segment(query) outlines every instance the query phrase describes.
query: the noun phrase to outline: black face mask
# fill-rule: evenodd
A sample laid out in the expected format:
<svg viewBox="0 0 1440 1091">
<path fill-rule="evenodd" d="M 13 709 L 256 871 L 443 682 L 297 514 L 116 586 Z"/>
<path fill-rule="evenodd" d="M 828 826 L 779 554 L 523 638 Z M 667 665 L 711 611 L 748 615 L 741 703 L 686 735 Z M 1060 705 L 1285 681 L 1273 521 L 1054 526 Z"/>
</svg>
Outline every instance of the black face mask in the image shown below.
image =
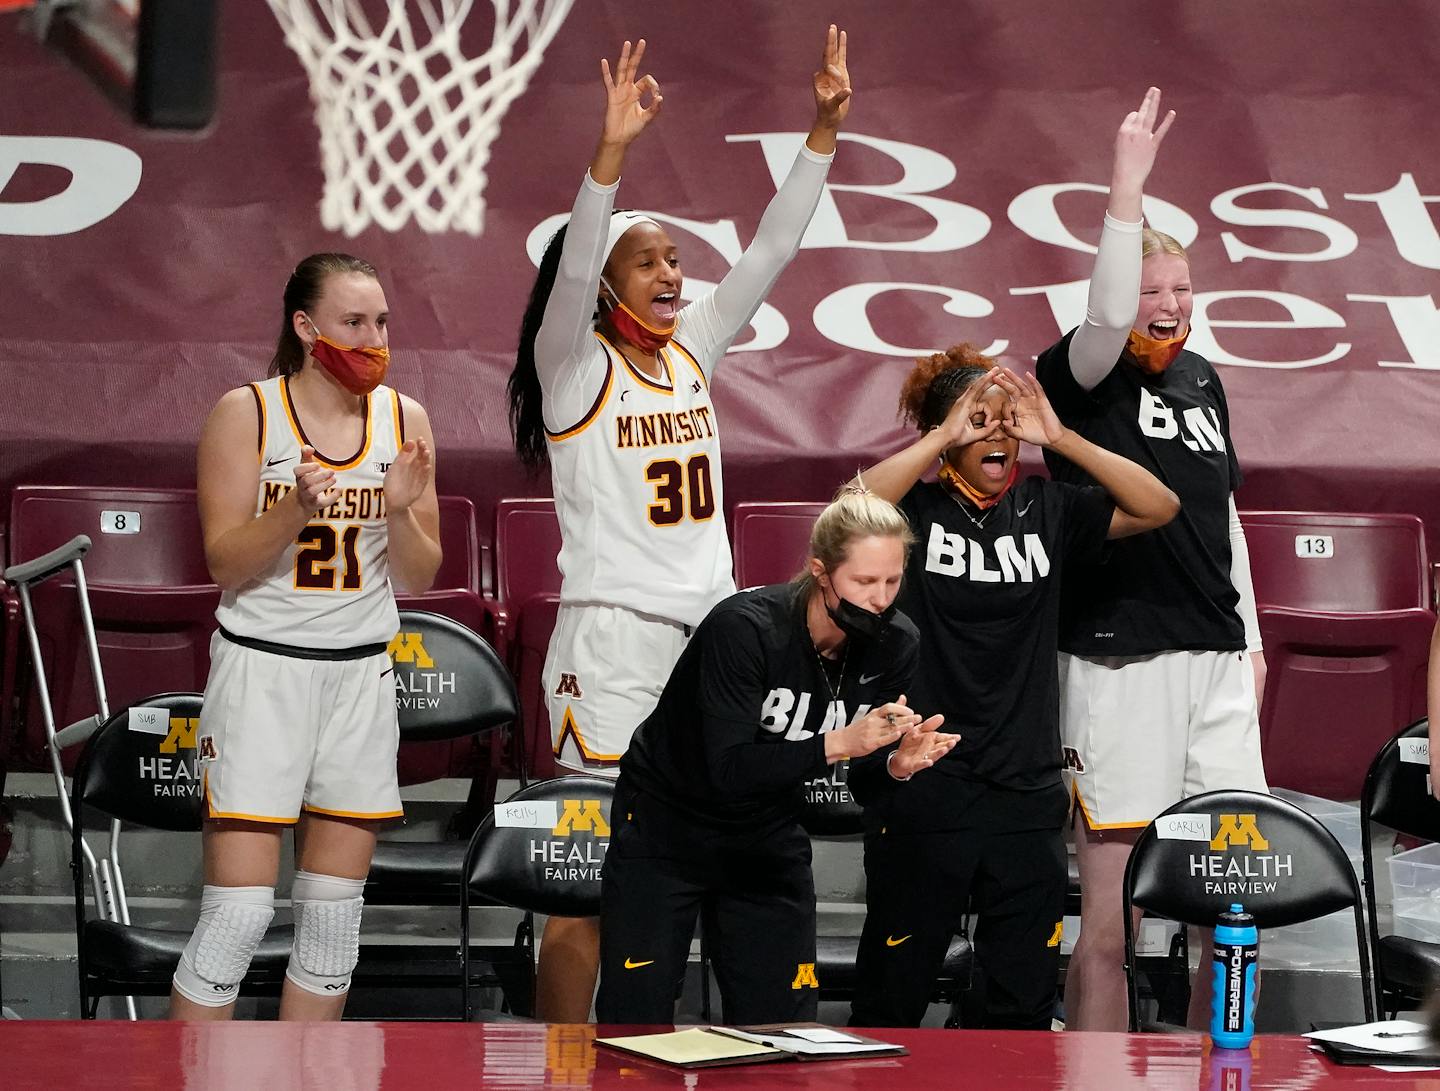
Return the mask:
<svg viewBox="0 0 1440 1091">
<path fill-rule="evenodd" d="M 890 631 L 890 622 L 898 610 L 895 601 L 878 614 L 863 608 L 836 594 L 837 605 L 832 607 L 822 589 L 822 599 L 828 616 L 848 637 L 877 644 L 883 644 Z"/>
</svg>

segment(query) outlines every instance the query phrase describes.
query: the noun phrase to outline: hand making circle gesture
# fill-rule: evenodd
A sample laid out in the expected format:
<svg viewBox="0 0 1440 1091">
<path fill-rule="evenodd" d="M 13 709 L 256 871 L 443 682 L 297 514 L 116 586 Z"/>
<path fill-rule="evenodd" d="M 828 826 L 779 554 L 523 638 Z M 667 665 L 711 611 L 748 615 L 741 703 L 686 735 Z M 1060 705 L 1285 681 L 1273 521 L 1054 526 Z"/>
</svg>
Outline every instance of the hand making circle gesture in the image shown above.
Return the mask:
<svg viewBox="0 0 1440 1091">
<path fill-rule="evenodd" d="M 1055 413 L 1042 387 L 1032 374 L 1027 373 L 1021 378 L 1007 368 L 1000 368 L 993 381 L 1010 395 L 1011 405 L 1009 414 L 1000 424 L 1007 436 L 1044 448 L 1052 446 L 1065 435 L 1066 429 Z"/>
<path fill-rule="evenodd" d="M 636 77 L 647 43 L 642 37 L 633 47 L 629 40 L 624 42 L 613 76 L 607 58 L 600 61 L 607 97 L 602 137 L 603 142 L 625 146 L 632 142 L 659 113 L 663 100 L 657 81 L 648 73 L 637 81 Z M 643 103 L 648 92 L 650 97 L 649 106 Z"/>
<path fill-rule="evenodd" d="M 1121 178 L 1136 186 L 1142 186 L 1151 171 L 1158 150 L 1175 117 L 1175 110 L 1169 111 L 1157 127 L 1156 120 L 1159 114 L 1161 93 L 1158 88 L 1150 87 L 1138 109 L 1127 114 L 1118 131 L 1116 138 L 1114 171 L 1117 178 Z"/>
<path fill-rule="evenodd" d="M 831 24 L 828 29 L 820 70 L 814 73 L 813 79 L 817 124 L 826 128 L 837 129 L 842 125 L 848 113 L 852 90 L 847 65 L 847 33 Z"/>
<path fill-rule="evenodd" d="M 997 381 L 1002 369 L 998 366 L 993 368 L 979 380 L 971 384 L 952 405 L 944 421 L 940 426 L 945 435 L 946 449 L 963 446 L 993 436 L 1002 424 L 1001 419 L 990 415 L 989 407 L 982 401 L 983 397 Z"/>
</svg>

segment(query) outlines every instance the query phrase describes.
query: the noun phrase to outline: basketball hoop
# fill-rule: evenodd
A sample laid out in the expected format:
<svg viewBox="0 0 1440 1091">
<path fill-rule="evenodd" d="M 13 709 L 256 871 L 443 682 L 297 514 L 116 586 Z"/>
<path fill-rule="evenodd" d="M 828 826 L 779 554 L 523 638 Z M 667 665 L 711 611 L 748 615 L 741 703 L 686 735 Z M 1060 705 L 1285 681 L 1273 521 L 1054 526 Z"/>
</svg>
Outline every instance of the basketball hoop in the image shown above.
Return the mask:
<svg viewBox="0 0 1440 1091">
<path fill-rule="evenodd" d="M 476 0 L 383 0 L 384 22 L 376 32 L 360 0 L 267 0 L 284 30 L 286 43 L 299 56 L 309 76 L 325 181 L 320 209 L 323 226 L 354 237 L 372 223 L 392 233 L 413 220 L 425 232 L 463 231 L 479 236 L 484 224 L 485 165 L 507 107 L 524 91 L 575 0 L 512 0 L 491 0 L 496 20 L 489 50 L 472 59 L 462 52 L 461 29 Z M 413 25 L 407 7 L 417 10 L 423 25 Z"/>
</svg>

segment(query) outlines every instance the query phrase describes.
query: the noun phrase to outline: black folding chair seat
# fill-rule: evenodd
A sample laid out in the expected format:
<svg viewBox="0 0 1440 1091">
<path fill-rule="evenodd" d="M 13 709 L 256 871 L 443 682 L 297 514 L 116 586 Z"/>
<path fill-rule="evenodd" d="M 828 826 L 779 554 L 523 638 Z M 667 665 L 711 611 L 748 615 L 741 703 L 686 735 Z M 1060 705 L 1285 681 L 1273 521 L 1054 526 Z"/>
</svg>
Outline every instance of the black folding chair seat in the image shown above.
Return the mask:
<svg viewBox="0 0 1440 1091">
<path fill-rule="evenodd" d="M 181 954 L 192 933 L 95 920 L 87 923 L 84 936 L 84 957 L 90 971 L 107 976 L 122 985 L 148 982 L 161 985 L 167 990 Z M 246 980 L 247 985 L 279 984 L 286 970 L 293 940 L 293 927 L 286 925 L 269 928 L 256 953 Z"/>
<path fill-rule="evenodd" d="M 1393 935 L 1379 935 L 1374 827 L 1378 825 L 1391 832 L 1390 846 L 1394 845 L 1394 834 L 1440 842 L 1440 805 L 1429 790 L 1429 762 L 1403 750 L 1409 742 L 1429 739 L 1429 721 L 1424 718 L 1404 728 L 1380 748 L 1367 771 L 1360 804 L 1364 886 L 1370 938 L 1375 954 L 1381 1008 L 1390 1012 L 1413 1009 L 1425 1001 L 1433 984 L 1440 981 L 1440 944 Z"/>
<path fill-rule="evenodd" d="M 367 884 L 376 889 L 383 889 L 383 895 L 375 900 L 385 904 L 459 905 L 461 874 L 466 844 L 460 841 L 434 842 L 378 841 L 373 855 Z M 372 892 L 367 889 L 367 901 Z"/>
<path fill-rule="evenodd" d="M 1377 957 L 1381 978 L 1388 989 L 1403 991 L 1408 996 L 1419 998 L 1427 995 L 1434 984 L 1440 981 L 1440 944 L 1396 935 L 1386 935 L 1379 939 Z"/>
<path fill-rule="evenodd" d="M 168 995 L 173 971 L 192 932 L 129 925 L 91 915 L 86 906 L 88 864 L 81 835 L 87 817 L 99 811 L 119 823 L 194 835 L 202 828 L 203 811 L 196 751 L 202 695 L 177 692 L 146 698 L 140 706 L 161 711 L 169 726 L 159 725 L 159 733 L 132 726 L 129 708 L 113 714 L 87 742 L 73 778 L 71 804 L 75 818 L 71 849 L 82 1017 L 95 1018 L 100 997 L 116 995 Z M 280 991 L 294 933 L 289 925 L 269 928 L 241 989 L 242 994 L 276 995 Z M 118 874 L 114 853 L 99 862 L 114 876 Z"/>
</svg>

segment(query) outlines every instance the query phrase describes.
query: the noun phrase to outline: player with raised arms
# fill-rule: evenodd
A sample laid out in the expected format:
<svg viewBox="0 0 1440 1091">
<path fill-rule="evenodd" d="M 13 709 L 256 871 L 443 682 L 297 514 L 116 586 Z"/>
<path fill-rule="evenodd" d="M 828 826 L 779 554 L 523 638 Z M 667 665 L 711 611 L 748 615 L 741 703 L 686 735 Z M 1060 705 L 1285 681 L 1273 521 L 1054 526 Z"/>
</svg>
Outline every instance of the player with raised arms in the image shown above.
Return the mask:
<svg viewBox="0 0 1440 1091">
<path fill-rule="evenodd" d="M 1036 372 L 1061 420 L 1076 433 L 1149 469 L 1181 498 L 1181 514 L 1159 531 L 1113 544 L 1102 563 L 1066 583 L 1060 642 L 1061 728 L 1075 808 L 1076 846 L 1083 894 L 1081 932 L 1066 976 L 1067 1028 L 1119 1031 L 1127 1026 L 1120 888 L 1130 850 L 1138 833 L 1160 812 L 1182 798 L 1217 789 L 1267 790 L 1260 749 L 1257 694 L 1263 691 L 1263 660 L 1246 543 L 1232 494 L 1243 481 L 1230 433 L 1229 409 L 1220 376 L 1208 360 L 1184 348 L 1192 312 L 1190 264 L 1177 240 L 1143 226 L 1142 189 L 1175 113 L 1159 121 L 1160 91 L 1150 87 L 1140 107 L 1125 118 L 1116 136 L 1112 182 L 1083 323 L 1039 356 Z M 1059 482 L 1090 483 L 1094 474 L 1059 451 L 1045 451 L 1046 464 Z M 1199 973 L 1191 995 L 1190 1026 L 1205 1026 L 1210 1002 L 1210 974 Z"/>
<path fill-rule="evenodd" d="M 920 631 L 920 661 L 910 692 L 915 706 L 940 713 L 963 741 L 914 783 L 897 771 L 889 747 L 852 762 L 848 784 L 864 811 L 867 915 L 858 954 L 852 1024 L 859 1026 L 919 1026 L 947 949 L 965 915 L 975 913 L 974 944 L 987 981 L 984 1026 L 1000 1029 L 1049 1029 L 1056 995 L 1067 868 L 1064 829 L 1069 804 L 1061 771 L 1056 657 L 1062 585 L 1076 567 L 1098 558 L 1107 541 L 1142 533 L 1173 519 L 1179 502 L 1162 483 L 1135 463 L 1101 449 L 1060 424 L 1033 376 L 1019 377 L 966 344 L 920 359 L 902 388 L 901 409 L 921 438 L 862 474 L 879 496 L 897 502 L 918 536 L 898 604 Z M 1099 487 L 1079 487 L 1032 476 L 1016 483 L 1021 442 L 1064 453 L 1092 473 Z M 939 460 L 939 482 L 919 480 Z"/>
<path fill-rule="evenodd" d="M 651 711 L 692 630 L 715 604 L 733 591 L 731 555 L 724 522 L 719 428 L 710 388 L 715 369 L 796 252 L 821 194 L 850 98 L 846 34 L 829 27 L 820 68 L 812 78 L 816 118 L 787 178 L 759 221 L 754 240 L 717 286 L 685 304 L 680 250 L 656 218 L 612 209 L 628 147 L 657 117 L 663 100 L 655 77 L 639 75 L 646 42 L 625 43 L 614 70 L 600 61 L 607 101 L 601 136 L 568 221 L 545 248 L 524 318 L 510 388 L 510 420 L 518 454 L 532 468 L 549 462 L 561 532 L 561 607 L 542 676 L 557 763 L 568 768 L 612 777 L 635 729 Z M 599 955 L 594 922 L 550 918 L 542 940 L 537 1012 L 549 1021 L 576 1022 L 587 1019 Z"/>
<path fill-rule="evenodd" d="M 380 823 L 402 815 L 396 772 L 398 737 L 393 669 L 385 649 L 399 628 L 392 583 L 415 593 L 429 588 L 441 560 L 431 427 L 420 404 L 382 384 L 388 364 L 388 305 L 373 266 L 350 255 L 323 252 L 303 259 L 286 282 L 281 331 L 269 378 L 224 394 L 206 422 L 198 451 L 198 499 L 207 565 L 222 594 L 199 733 L 205 806 L 204 880 L 199 922 L 180 959 L 171 991 L 172 1018 L 229 1019 L 242 980 L 272 917 L 283 830 L 295 827 L 294 941 L 280 1003 L 281 1019 L 339 1019 L 358 954 L 362 893 Z"/>
</svg>

